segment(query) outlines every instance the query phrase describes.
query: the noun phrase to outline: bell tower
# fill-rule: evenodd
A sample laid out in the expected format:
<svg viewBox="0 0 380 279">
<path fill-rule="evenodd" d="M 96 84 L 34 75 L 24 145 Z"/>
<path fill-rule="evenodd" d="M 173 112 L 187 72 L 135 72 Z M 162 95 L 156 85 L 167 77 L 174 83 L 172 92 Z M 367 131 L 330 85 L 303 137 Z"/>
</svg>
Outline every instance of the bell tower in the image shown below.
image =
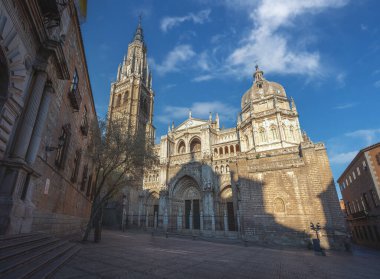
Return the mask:
<svg viewBox="0 0 380 279">
<path fill-rule="evenodd" d="M 145 131 L 147 140 L 154 141 L 155 135 L 155 128 L 153 125 L 154 92 L 152 88 L 152 74 L 149 68 L 147 58 L 147 48 L 144 41 L 143 30 L 141 24 L 141 16 L 133 38 L 128 47 L 127 53 L 122 62 L 118 67 L 116 81 L 111 84 L 111 90 L 109 106 L 108 110 L 110 119 L 121 117 L 125 117 L 127 122 L 126 128 L 128 132 L 134 133 Z"/>
</svg>

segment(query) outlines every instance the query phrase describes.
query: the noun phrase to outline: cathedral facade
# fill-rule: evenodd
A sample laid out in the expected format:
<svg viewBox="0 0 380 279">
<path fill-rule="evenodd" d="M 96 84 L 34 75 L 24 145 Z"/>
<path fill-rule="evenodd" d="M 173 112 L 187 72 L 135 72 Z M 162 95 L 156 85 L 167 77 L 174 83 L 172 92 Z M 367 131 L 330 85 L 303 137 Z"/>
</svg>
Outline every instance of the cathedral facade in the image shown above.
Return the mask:
<svg viewBox="0 0 380 279">
<path fill-rule="evenodd" d="M 154 146 L 160 163 L 144 172 L 144 176 L 137 190 L 128 190 L 128 223 L 142 227 L 151 227 L 168 231 L 212 236 L 239 237 L 245 240 L 276 244 L 301 246 L 306 245 L 315 234 L 310 228 L 310 223 L 319 224 L 322 228 L 318 235 L 323 246 L 327 248 L 339 246 L 344 226 L 332 175 L 324 143 L 313 143 L 301 129 L 294 100 L 288 98 L 284 89 L 280 84 L 266 80 L 263 72 L 257 66 L 252 85 L 242 96 L 240 113 L 235 127 L 225 129 L 220 128 L 218 113 L 214 116 L 210 113 L 209 119 L 198 119 L 189 112 L 188 118 L 178 126 L 170 126 L 166 135 L 161 136 L 160 142 Z M 131 119 L 131 129 L 144 128 L 148 137 L 154 138 L 152 77 L 146 61 L 146 50 L 140 24 L 134 38 L 128 48 L 128 52 L 118 71 L 117 82 L 112 85 L 109 111 L 114 115 L 122 111 Z"/>
</svg>

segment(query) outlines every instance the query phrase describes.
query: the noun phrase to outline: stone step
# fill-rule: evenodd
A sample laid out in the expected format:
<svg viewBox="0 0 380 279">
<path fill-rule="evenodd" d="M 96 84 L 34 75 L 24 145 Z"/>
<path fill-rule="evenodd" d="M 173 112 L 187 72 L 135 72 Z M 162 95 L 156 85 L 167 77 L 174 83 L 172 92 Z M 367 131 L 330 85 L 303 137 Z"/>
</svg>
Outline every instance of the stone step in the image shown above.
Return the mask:
<svg viewBox="0 0 380 279">
<path fill-rule="evenodd" d="M 61 246 L 66 244 L 68 242 L 62 242 L 58 240 L 55 240 L 50 243 L 43 246 L 40 246 L 39 249 L 29 250 L 24 253 L 17 255 L 18 256 L 9 257 L 3 260 L 1 260 L 0 265 L 0 275 L 10 271 L 18 267 L 31 261 L 37 257 Z"/>
<path fill-rule="evenodd" d="M 20 254 L 23 254 L 28 252 L 29 251 L 37 250 L 46 245 L 48 245 L 58 241 L 59 240 L 50 237 L 48 238 L 44 238 L 37 241 L 30 242 L 26 242 L 22 245 L 12 246 L 7 247 L 6 249 L 4 248 L 0 250 L 0 260 L 4 260 L 4 259 L 16 256 Z"/>
<path fill-rule="evenodd" d="M 46 265 L 44 268 L 37 272 L 32 275 L 29 279 L 40 279 L 51 278 L 51 276 L 69 260 L 77 253 L 78 253 L 81 248 L 80 246 L 76 245 L 60 257 Z"/>
<path fill-rule="evenodd" d="M 38 242 L 43 240 L 46 239 L 51 238 L 50 236 L 43 234 L 35 234 L 37 235 L 33 235 L 22 237 L 18 237 L 9 239 L 6 241 L 1 241 L 0 244 L 0 249 L 2 250 L 10 247 L 23 246 L 30 243 L 34 242 Z"/>
<path fill-rule="evenodd" d="M 41 233 L 23 233 L 25 234 L 9 235 L 1 235 L 0 238 L 0 244 L 2 241 L 6 241 L 10 240 L 23 238 L 28 237 L 39 235 L 41 235 Z"/>
<path fill-rule="evenodd" d="M 42 254 L 36 257 L 32 260 L 20 266 L 15 270 L 11 270 L 1 275 L 1 279 L 11 279 L 32 278 L 30 277 L 39 278 L 46 278 L 54 271 L 58 268 L 75 253 L 79 250 L 76 249 L 76 244 L 65 242 L 64 245 L 59 246 L 59 247 Z"/>
</svg>

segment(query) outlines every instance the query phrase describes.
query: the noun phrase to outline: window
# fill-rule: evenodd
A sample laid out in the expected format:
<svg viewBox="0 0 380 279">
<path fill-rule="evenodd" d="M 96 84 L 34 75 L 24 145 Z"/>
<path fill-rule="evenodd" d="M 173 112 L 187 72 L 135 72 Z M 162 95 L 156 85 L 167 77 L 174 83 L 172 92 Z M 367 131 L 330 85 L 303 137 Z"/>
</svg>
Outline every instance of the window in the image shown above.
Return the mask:
<svg viewBox="0 0 380 279">
<path fill-rule="evenodd" d="M 343 183 L 343 189 L 347 188 L 346 187 L 346 183 L 344 181 Z"/>
<path fill-rule="evenodd" d="M 186 147 L 184 142 L 182 141 L 181 141 L 178 146 L 178 153 L 180 154 L 184 154 L 186 151 Z"/>
<path fill-rule="evenodd" d="M 88 133 L 88 126 L 89 128 L 88 121 L 88 114 L 86 106 L 84 106 L 83 114 L 82 116 L 82 120 L 80 128 L 83 134 L 83 135 L 87 135 Z"/>
<path fill-rule="evenodd" d="M 352 179 L 350 175 L 349 178 L 350 183 L 352 183 Z"/>
<path fill-rule="evenodd" d="M 367 166 L 365 161 L 362 162 L 363 170 L 367 170 Z"/>
<path fill-rule="evenodd" d="M 266 136 L 265 130 L 262 128 L 259 130 L 260 138 L 261 142 L 265 142 L 267 141 Z M 249 142 L 248 145 L 249 147 Z"/>
<path fill-rule="evenodd" d="M 223 173 L 224 173 L 224 166 L 222 165 L 220 169 L 220 172 Z"/>
<path fill-rule="evenodd" d="M 356 175 L 354 171 L 352 173 L 354 180 L 356 179 Z"/>
<path fill-rule="evenodd" d="M 361 200 L 362 199 L 363 206 L 365 210 L 370 210 L 371 208 L 369 205 L 367 195 L 366 193 L 363 193 Z"/>
<path fill-rule="evenodd" d="M 356 200 L 356 203 L 358 212 L 362 211 L 361 210 L 360 204 L 358 200 Z"/>
<path fill-rule="evenodd" d="M 230 172 L 229 165 L 226 165 L 226 171 L 228 174 L 229 170 Z"/>
<path fill-rule="evenodd" d="M 86 189 L 87 179 L 88 169 L 88 165 L 85 165 L 83 169 L 82 180 L 80 190 L 83 191 Z"/>
<path fill-rule="evenodd" d="M 348 180 L 346 178 L 345 182 L 346 180 L 346 185 L 348 185 Z"/>
<path fill-rule="evenodd" d="M 355 201 L 352 201 L 353 208 L 353 212 L 356 213 L 357 211 Z"/>
<path fill-rule="evenodd" d="M 75 152 L 74 163 L 74 168 L 72 172 L 71 179 L 72 182 L 76 182 L 76 181 L 78 174 L 80 165 L 81 155 L 81 150 L 79 149 Z"/>
<path fill-rule="evenodd" d="M 70 124 L 66 124 L 66 125 L 62 127 L 62 130 L 60 138 L 61 139 L 63 144 L 59 145 L 58 146 L 55 161 L 56 166 L 59 168 L 63 169 L 67 155 L 68 149 L 71 133 L 71 128 Z"/>
<path fill-rule="evenodd" d="M 78 88 L 79 81 L 79 77 L 77 71 L 77 69 L 75 69 L 74 74 L 72 80 L 71 86 L 70 89 L 71 92 L 76 92 Z"/>
<path fill-rule="evenodd" d="M 346 205 L 346 210 L 349 216 L 350 213 L 351 214 L 350 202 L 347 202 Z"/>
<path fill-rule="evenodd" d="M 190 144 L 190 148 L 191 152 L 196 152 L 201 151 L 201 143 L 199 139 L 197 138 L 196 138 L 192 140 Z"/>
<path fill-rule="evenodd" d="M 271 136 L 273 141 L 277 140 L 278 139 L 277 130 L 275 126 L 272 126 L 271 129 Z"/>
<path fill-rule="evenodd" d="M 376 156 L 377 164 L 380 165 L 380 152 L 376 154 Z"/>
<path fill-rule="evenodd" d="M 2 105 L 6 102 L 8 95 L 9 73 L 9 71 L 8 70 L 6 58 L 1 49 L 0 50 L 0 111 L 2 107 Z"/>
<path fill-rule="evenodd" d="M 90 195 L 92 183 L 92 174 L 91 174 L 88 179 L 86 194 L 87 197 L 91 196 Z"/>
<path fill-rule="evenodd" d="M 375 207 L 378 207 L 380 204 L 379 199 L 377 194 L 374 190 L 370 190 L 372 200 Z"/>
<path fill-rule="evenodd" d="M 359 177 L 361 174 L 360 169 L 361 168 L 357 167 L 357 172 Z"/>
</svg>

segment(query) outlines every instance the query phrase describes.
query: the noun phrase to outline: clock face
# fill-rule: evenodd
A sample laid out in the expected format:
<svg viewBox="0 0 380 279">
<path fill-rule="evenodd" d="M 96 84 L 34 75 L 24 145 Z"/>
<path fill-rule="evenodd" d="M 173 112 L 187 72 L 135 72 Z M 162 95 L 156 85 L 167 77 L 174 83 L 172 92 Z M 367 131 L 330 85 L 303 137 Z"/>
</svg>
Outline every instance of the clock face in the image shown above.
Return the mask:
<svg viewBox="0 0 380 279">
<path fill-rule="evenodd" d="M 193 123 L 193 121 L 191 120 L 187 122 L 185 126 L 188 127 L 190 127 Z"/>
</svg>

